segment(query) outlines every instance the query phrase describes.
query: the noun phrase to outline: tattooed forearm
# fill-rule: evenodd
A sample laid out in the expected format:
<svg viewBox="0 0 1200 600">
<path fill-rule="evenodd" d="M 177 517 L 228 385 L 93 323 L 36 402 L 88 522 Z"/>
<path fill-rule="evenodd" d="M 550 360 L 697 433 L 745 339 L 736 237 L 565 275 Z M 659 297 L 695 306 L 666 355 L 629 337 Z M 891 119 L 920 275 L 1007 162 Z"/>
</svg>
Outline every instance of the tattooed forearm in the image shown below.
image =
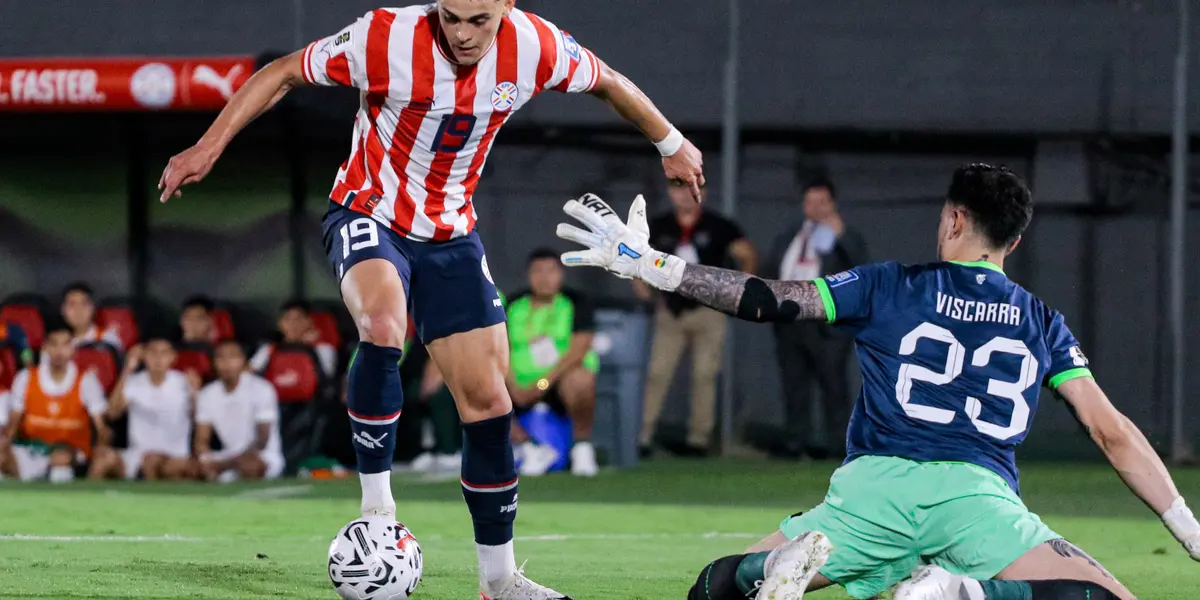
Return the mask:
<svg viewBox="0 0 1200 600">
<path fill-rule="evenodd" d="M 826 320 L 825 307 L 814 283 L 810 281 L 767 281 L 742 272 L 713 267 L 689 264 L 685 268 L 681 282 L 675 291 L 683 296 L 740 319 L 757 322 L 789 322 L 799 320 Z"/>
</svg>

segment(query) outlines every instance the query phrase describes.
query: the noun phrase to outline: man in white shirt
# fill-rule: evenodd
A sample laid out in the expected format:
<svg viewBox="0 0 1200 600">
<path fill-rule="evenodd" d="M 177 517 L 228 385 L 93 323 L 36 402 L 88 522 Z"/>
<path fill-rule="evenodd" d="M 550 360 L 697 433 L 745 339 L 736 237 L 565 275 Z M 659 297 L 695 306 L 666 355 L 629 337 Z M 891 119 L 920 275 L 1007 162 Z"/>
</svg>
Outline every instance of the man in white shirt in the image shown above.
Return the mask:
<svg viewBox="0 0 1200 600">
<path fill-rule="evenodd" d="M 797 458 L 805 453 L 816 459 L 841 455 L 853 400 L 848 377 L 853 341 L 852 337 L 826 323 L 797 322 L 775 324 L 776 350 L 785 399 L 785 428 L 783 443 L 771 449 L 772 454 L 787 458 Z M 803 220 L 788 227 L 775 239 L 763 269 L 763 278 L 801 281 L 814 279 L 861 265 L 868 261 L 865 241 L 855 230 L 846 226 L 838 210 L 836 187 L 832 182 L 822 178 L 806 183 L 802 189 Z M 819 425 L 810 422 L 813 383 L 819 388 L 824 422 Z M 823 432 L 823 445 L 816 440 L 816 432 Z"/>
<path fill-rule="evenodd" d="M 83 283 L 74 283 L 67 287 L 64 291 L 60 308 L 62 318 L 66 321 L 70 328 L 72 333 L 73 342 L 76 346 L 96 342 L 102 342 L 111 346 L 119 352 L 124 350 L 119 328 L 115 324 L 102 330 L 98 326 L 95 321 L 95 307 L 94 294 L 91 288 Z"/>
<path fill-rule="evenodd" d="M 14 380 L 8 401 L 9 417 L 4 434 L 0 436 L 0 460 L 6 475 L 20 477 L 23 481 L 47 478 L 55 484 L 74 480 L 76 468 L 81 468 L 92 454 L 94 426 L 102 444 L 109 432 L 102 418 L 107 406 L 103 390 L 95 374 L 90 371 L 82 374 L 72 360 L 74 350 L 71 329 L 64 321 L 56 319 L 47 324 L 41 359 L 37 366 L 20 371 Z"/>
<path fill-rule="evenodd" d="M 336 375 L 337 363 L 337 349 L 329 344 L 318 341 L 318 332 L 310 319 L 311 308 L 305 301 L 295 300 L 283 304 L 277 324 L 282 343 L 307 345 L 312 348 L 320 364 L 320 368 L 326 378 L 332 378 Z M 260 374 L 266 369 L 276 344 L 267 343 L 261 345 L 250 360 L 250 369 Z"/>
<path fill-rule="evenodd" d="M 206 480 L 232 481 L 238 479 L 274 479 L 283 472 L 285 465 L 278 425 L 279 414 L 275 388 L 264 379 L 246 370 L 245 353 L 236 341 L 226 340 L 219 343 L 215 350 L 215 362 L 218 379 L 204 387 L 199 393 L 196 409 L 197 430 L 195 451 L 200 461 L 201 473 Z M 222 449 L 214 452 L 211 448 L 214 433 L 220 438 Z"/>
<path fill-rule="evenodd" d="M 99 449 L 89 471 L 89 479 L 117 478 L 136 479 L 139 473 L 147 480 L 167 479 L 175 480 L 193 478 L 195 469 L 190 453 L 190 445 L 192 402 L 200 384 L 197 376 L 190 377 L 171 368 L 175 358 L 175 350 L 169 341 L 161 337 L 151 337 L 145 344 L 134 346 L 127 354 L 124 370 L 113 391 L 106 415 L 109 420 L 115 420 L 128 411 L 128 448 L 121 451 L 110 448 Z M 146 366 L 145 371 L 137 372 L 143 358 Z"/>
</svg>

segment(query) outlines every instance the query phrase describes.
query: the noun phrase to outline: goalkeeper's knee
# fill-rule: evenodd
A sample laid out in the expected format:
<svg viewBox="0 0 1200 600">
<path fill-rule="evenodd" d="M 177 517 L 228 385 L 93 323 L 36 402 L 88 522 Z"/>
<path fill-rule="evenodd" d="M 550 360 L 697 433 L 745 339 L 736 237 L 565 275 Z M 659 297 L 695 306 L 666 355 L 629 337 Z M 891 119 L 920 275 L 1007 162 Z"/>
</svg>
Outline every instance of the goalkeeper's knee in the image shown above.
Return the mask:
<svg viewBox="0 0 1200 600">
<path fill-rule="evenodd" d="M 742 554 L 720 558 L 708 564 L 701 571 L 695 583 L 689 591 L 687 600 L 745 600 L 753 595 L 753 589 L 750 595 L 740 589 L 737 580 L 737 574 L 738 568 L 747 555 Z"/>
</svg>

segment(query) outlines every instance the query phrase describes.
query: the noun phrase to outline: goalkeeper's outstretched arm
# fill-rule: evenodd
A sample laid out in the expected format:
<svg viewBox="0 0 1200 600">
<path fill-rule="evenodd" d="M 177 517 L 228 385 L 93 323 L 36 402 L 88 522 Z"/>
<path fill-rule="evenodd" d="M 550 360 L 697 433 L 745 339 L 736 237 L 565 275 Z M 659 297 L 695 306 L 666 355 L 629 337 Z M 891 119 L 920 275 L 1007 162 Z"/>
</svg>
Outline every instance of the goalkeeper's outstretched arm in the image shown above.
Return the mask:
<svg viewBox="0 0 1200 600">
<path fill-rule="evenodd" d="M 1095 381 L 1090 378 L 1076 378 L 1065 382 L 1057 389 L 1079 421 L 1129 488 L 1161 518 L 1166 526 L 1194 559 L 1200 561 L 1200 526 L 1177 489 L 1164 464 L 1140 430 L 1128 418 L 1115 408 Z"/>
<path fill-rule="evenodd" d="M 682 277 L 674 292 L 724 313 L 740 319 L 755 322 L 791 322 L 801 320 L 827 320 L 826 310 L 816 286 L 812 281 L 793 281 L 765 280 L 746 273 L 709 266 L 688 264 L 683 268 Z"/>
</svg>

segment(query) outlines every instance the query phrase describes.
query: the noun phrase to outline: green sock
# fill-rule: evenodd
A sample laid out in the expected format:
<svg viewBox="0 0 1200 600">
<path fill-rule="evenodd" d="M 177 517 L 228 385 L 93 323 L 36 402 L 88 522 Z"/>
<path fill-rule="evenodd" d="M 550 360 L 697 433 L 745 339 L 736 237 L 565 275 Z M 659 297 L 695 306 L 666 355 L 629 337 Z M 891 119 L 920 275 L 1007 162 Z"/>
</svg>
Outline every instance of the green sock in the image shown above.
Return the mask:
<svg viewBox="0 0 1200 600">
<path fill-rule="evenodd" d="M 757 553 L 747 554 L 739 564 L 736 570 L 735 579 L 738 589 L 745 594 L 748 594 L 755 589 L 756 585 L 765 578 L 765 561 L 770 552 L 759 552 Z"/>
<path fill-rule="evenodd" d="M 1029 583 L 1022 581 L 982 580 L 978 582 L 984 593 L 984 597 L 988 600 L 1032 600 L 1032 589 Z"/>
</svg>

